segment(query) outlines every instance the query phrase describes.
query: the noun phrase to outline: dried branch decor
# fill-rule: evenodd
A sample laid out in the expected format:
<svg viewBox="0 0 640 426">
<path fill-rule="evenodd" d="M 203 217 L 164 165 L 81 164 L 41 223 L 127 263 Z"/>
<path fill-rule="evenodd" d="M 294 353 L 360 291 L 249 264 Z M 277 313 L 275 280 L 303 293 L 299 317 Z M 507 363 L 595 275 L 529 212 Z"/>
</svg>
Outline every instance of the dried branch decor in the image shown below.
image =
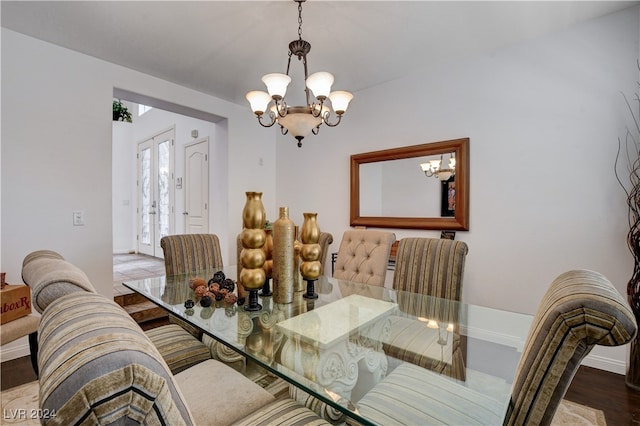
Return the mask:
<svg viewBox="0 0 640 426">
<path fill-rule="evenodd" d="M 631 117 L 631 124 L 626 126 L 625 136 L 617 138 L 619 144 L 615 164 L 615 172 L 617 180 L 627 195 L 629 231 L 627 235 L 627 242 L 634 259 L 633 273 L 627 285 L 628 301 L 634 313 L 637 322 L 640 323 L 640 94 L 640 81 L 636 81 L 636 92 L 631 100 L 622 92 L 623 97 Z M 626 377 L 627 385 L 636 389 L 640 389 L 640 332 L 632 342 L 629 365 Z M 618 165 L 626 161 L 628 176 L 628 181 L 624 182 L 618 172 Z M 640 72 L 640 60 L 637 65 Z"/>
</svg>

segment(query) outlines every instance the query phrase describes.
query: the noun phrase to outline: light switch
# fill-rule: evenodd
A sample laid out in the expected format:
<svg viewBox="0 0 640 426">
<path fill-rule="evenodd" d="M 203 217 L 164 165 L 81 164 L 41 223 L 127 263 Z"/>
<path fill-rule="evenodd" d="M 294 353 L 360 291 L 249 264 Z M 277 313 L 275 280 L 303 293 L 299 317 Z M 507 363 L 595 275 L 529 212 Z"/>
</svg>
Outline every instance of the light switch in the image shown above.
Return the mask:
<svg viewBox="0 0 640 426">
<path fill-rule="evenodd" d="M 73 226 L 84 226 L 84 212 L 82 211 L 73 211 Z"/>
</svg>

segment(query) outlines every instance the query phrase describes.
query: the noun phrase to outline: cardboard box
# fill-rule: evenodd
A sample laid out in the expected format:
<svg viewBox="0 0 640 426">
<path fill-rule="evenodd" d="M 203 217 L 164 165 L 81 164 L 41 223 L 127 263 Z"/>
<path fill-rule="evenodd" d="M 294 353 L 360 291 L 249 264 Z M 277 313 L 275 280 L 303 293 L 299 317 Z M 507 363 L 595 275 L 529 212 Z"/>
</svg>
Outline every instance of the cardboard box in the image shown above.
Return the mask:
<svg viewBox="0 0 640 426">
<path fill-rule="evenodd" d="M 11 285 L 7 284 L 0 291 L 0 307 L 1 311 L 0 318 L 0 324 L 4 324 L 8 322 L 31 314 L 31 295 L 30 288 L 25 285 Z"/>
</svg>

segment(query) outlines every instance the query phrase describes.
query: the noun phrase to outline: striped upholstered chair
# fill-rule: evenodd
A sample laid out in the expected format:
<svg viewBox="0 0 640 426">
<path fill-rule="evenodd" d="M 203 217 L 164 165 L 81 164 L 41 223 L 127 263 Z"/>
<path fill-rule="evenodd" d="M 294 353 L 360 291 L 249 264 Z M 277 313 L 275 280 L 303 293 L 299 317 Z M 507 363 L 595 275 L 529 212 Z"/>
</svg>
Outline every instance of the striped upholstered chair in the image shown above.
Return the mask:
<svg viewBox="0 0 640 426">
<path fill-rule="evenodd" d="M 397 359 L 410 362 L 415 364 L 461 380 L 465 379 L 464 356 L 457 327 L 459 314 L 457 304 L 441 303 L 434 303 L 431 298 L 425 297 L 422 304 L 418 304 L 415 297 L 405 297 L 399 292 L 398 303 L 403 315 L 392 315 L 391 320 L 391 331 L 383 346 L 385 353 Z M 461 299 L 465 260 L 469 249 L 465 242 L 446 239 L 418 238 L 404 238 L 399 241 L 394 274 L 393 286 L 395 290 L 421 294 L 437 298 L 457 301 Z M 447 343 L 447 357 L 435 358 L 431 354 L 440 353 L 439 329 L 426 327 L 424 323 L 415 318 L 425 318 L 446 325 L 453 324 L 451 342 Z"/>
<path fill-rule="evenodd" d="M 223 263 L 219 241 L 218 237 L 214 234 L 181 234 L 162 237 L 160 243 L 164 256 L 166 275 L 174 275 L 203 270 L 223 267 Z"/>
<path fill-rule="evenodd" d="M 25 257 L 23 262 L 22 275 L 24 282 L 31 287 L 32 295 L 32 305 L 40 314 L 52 302 L 64 295 L 76 292 L 96 292 L 87 275 L 80 269 L 66 260 L 59 254 L 53 251 L 45 250 L 40 250 L 31 253 Z M 152 329 L 146 332 L 155 345 L 174 374 L 184 370 L 198 363 L 211 358 L 211 353 L 207 346 L 195 337 L 177 325 L 169 324 Z"/>
<path fill-rule="evenodd" d="M 296 424 L 329 425 L 309 410 L 289 398 L 275 400 L 274 396 L 246 377 L 218 361 L 210 359 L 173 375 L 153 343 L 128 314 L 112 300 L 97 294 L 83 291 L 75 291 L 50 302 L 44 311 L 39 328 L 40 343 L 39 362 L 41 372 L 39 380 L 39 407 L 42 413 L 53 413 L 42 417 L 42 424 L 68 425 L 73 424 L 109 425 L 115 424 L 216 425 L 255 425 L 254 419 L 266 420 L 263 424 L 291 425 Z"/>
<path fill-rule="evenodd" d="M 219 240 L 216 234 L 179 234 L 166 236 L 161 239 L 160 244 L 163 250 L 167 279 L 170 280 L 172 275 L 176 275 L 219 268 L 223 269 L 223 263 Z M 169 350 L 170 345 L 177 349 L 175 337 L 181 334 L 176 325 L 189 332 L 198 339 L 202 340 L 209 350 L 212 357 L 231 365 L 236 369 L 240 371 L 244 370 L 246 364 L 244 357 L 228 347 L 218 342 L 176 316 L 170 315 L 170 319 L 174 328 L 171 334 L 167 334 L 167 330 L 149 330 L 153 342 Z M 189 297 L 189 289 L 185 286 L 167 286 L 168 293 L 163 295 L 163 299 L 173 304 L 181 303 Z M 177 356 L 175 363 L 180 362 Z M 188 339 L 183 335 L 180 339 Z M 181 290 L 185 293 L 178 294 Z M 174 350 L 172 354 L 178 354 Z M 184 357 L 183 363 L 187 361 Z"/>
<path fill-rule="evenodd" d="M 395 233 L 373 230 L 355 229 L 344 232 L 338 251 L 333 277 L 338 279 L 378 286 L 384 286 L 391 247 L 395 240 Z"/>
<path fill-rule="evenodd" d="M 358 408 L 361 414 L 379 424 L 426 424 L 507 425 L 549 425 L 582 360 L 595 345 L 614 346 L 623 345 L 631 341 L 637 332 L 636 320 L 627 302 L 604 276 L 596 272 L 585 270 L 572 270 L 556 278 L 543 297 L 532 323 L 517 370 L 510 403 L 505 416 L 503 407 L 483 394 L 482 390 L 465 387 L 463 382 L 444 380 L 442 376 L 409 363 L 401 364 L 359 401 Z M 398 400 L 405 402 L 415 401 L 410 408 L 404 407 L 398 411 Z"/>
<path fill-rule="evenodd" d="M 465 242 L 446 239 L 420 238 L 404 238 L 399 241 L 393 280 L 393 289 L 422 294 L 446 299 L 457 300 L 461 299 L 464 268 L 468 247 Z"/>
</svg>

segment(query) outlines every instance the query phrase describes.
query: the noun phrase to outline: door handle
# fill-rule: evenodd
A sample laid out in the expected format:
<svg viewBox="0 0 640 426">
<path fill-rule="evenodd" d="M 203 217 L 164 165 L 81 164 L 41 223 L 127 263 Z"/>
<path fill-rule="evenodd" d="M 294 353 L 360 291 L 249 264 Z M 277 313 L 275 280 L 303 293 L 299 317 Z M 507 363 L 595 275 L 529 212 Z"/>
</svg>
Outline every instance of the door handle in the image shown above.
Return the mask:
<svg viewBox="0 0 640 426">
<path fill-rule="evenodd" d="M 186 212 L 181 213 L 184 215 L 188 215 L 188 212 L 184 211 Z"/>
<path fill-rule="evenodd" d="M 155 211 L 151 211 L 150 213 L 149 211 L 149 214 L 154 215 L 157 213 Z"/>
</svg>

